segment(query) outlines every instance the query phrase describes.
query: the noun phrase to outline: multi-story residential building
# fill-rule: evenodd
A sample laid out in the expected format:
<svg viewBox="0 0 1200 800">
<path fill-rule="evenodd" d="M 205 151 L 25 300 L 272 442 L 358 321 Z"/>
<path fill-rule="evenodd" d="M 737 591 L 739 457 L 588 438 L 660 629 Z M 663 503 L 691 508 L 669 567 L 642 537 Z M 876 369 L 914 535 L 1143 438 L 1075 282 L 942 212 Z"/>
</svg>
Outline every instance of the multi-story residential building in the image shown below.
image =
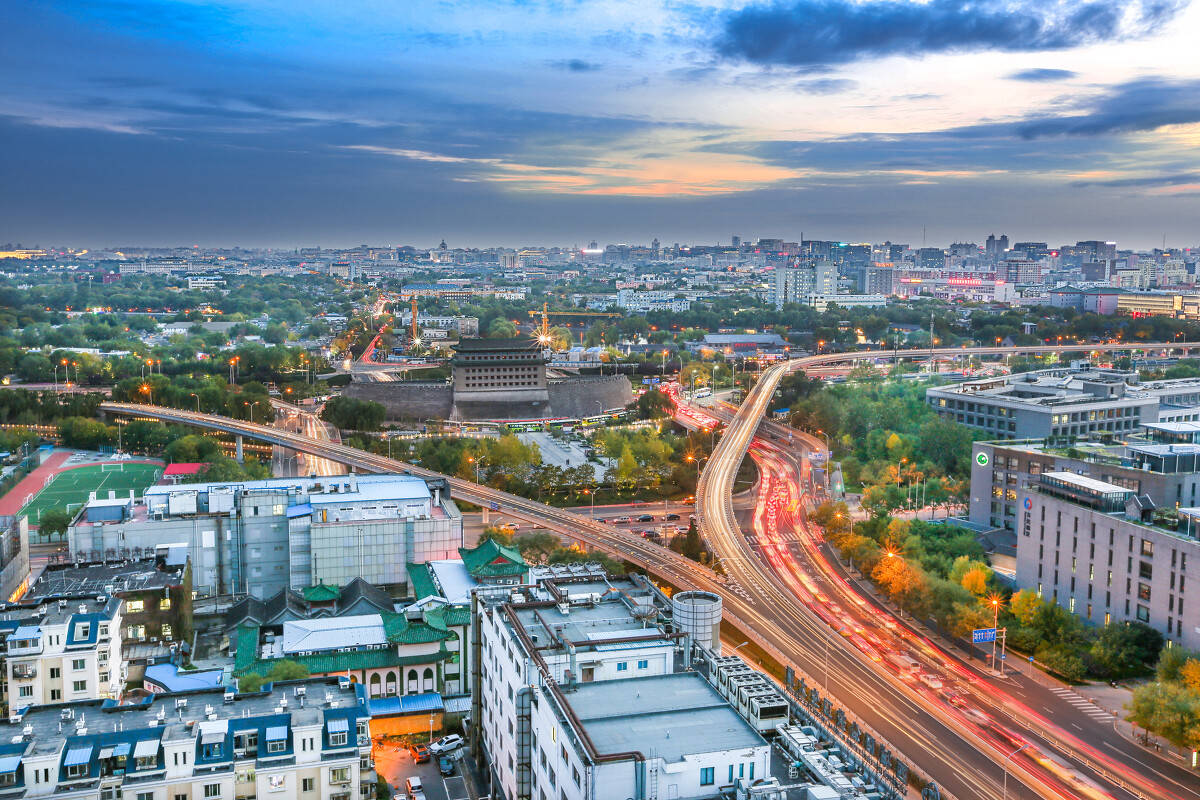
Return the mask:
<svg viewBox="0 0 1200 800">
<path fill-rule="evenodd" d="M 419 327 L 436 329 L 446 331 L 454 331 L 461 337 L 479 337 L 479 321 L 478 317 L 458 316 L 442 316 L 418 313 L 417 320 Z M 405 311 L 400 317 L 402 327 L 407 328 L 411 327 L 412 317 L 411 311 Z"/>
<path fill-rule="evenodd" d="M 678 292 L 671 290 L 636 291 L 632 289 L 619 289 L 617 296 L 617 306 L 630 312 L 643 314 L 653 311 L 688 311 L 691 306 L 691 301 L 685 297 L 678 297 Z"/>
<path fill-rule="evenodd" d="M 788 303 L 808 303 L 813 295 L 837 295 L 837 269 L 835 264 L 830 261 L 819 261 L 810 265 L 780 266 L 775 269 L 769 297 L 777 309 Z"/>
<path fill-rule="evenodd" d="M 929 388 L 926 392 L 926 400 L 940 416 L 986 432 L 996 438 L 1013 439 L 1047 439 L 1064 441 L 1098 435 L 1127 436 L 1137 431 L 1142 424 L 1158 420 L 1159 397 L 1142 389 L 1135 373 L 1095 369 L 1085 362 L 1072 362 L 1070 367 L 1004 376 Z"/>
<path fill-rule="evenodd" d="M 0 747 L 0 791 L 21 790 L 20 796 L 110 800 L 123 797 L 132 800 L 231 800 L 256 797 L 307 800 L 363 800 L 374 796 L 376 779 L 371 753 L 370 721 L 360 689 L 346 679 L 277 682 L 266 692 L 235 694 L 220 688 L 173 694 L 154 694 L 133 702 L 119 704 L 96 700 L 27 708 L 19 718 L 19 733 Z"/>
<path fill-rule="evenodd" d="M 47 566 L 21 600 L 22 604 L 49 602 L 64 598 L 93 599 L 101 595 L 117 597 L 125 602 L 122 611 L 122 660 L 137 667 L 130 667 L 129 679 L 138 680 L 146 662 L 162 657 L 170 657 L 179 647 L 190 648 L 193 628 L 192 591 L 186 548 L 164 548 L 156 556 L 142 559 L 93 564 L 52 564 Z"/>
<path fill-rule="evenodd" d="M 286 588 L 299 590 L 322 582 L 341 587 L 357 576 L 401 594 L 408 584 L 406 564 L 453 557 L 462 542 L 462 518 L 444 482 L 399 475 L 349 476 L 280 478 L 236 483 L 208 483 L 150 487 L 139 502 L 130 501 L 118 515 L 105 505 L 86 504 L 67 532 L 72 554 L 84 560 L 113 559 L 153 551 L 161 543 L 180 543 L 188 547 L 194 588 L 198 595 L 245 594 L 264 599 Z"/>
<path fill-rule="evenodd" d="M 697 672 L 686 670 L 692 647 L 684 633 L 667 633 L 658 623 L 653 588 L 630 580 L 592 579 L 547 581 L 507 597 L 479 597 L 479 659 L 471 725 L 489 765 L 493 797 L 553 797 L 557 800 L 631 797 L 716 798 L 753 782 L 771 783 L 770 748 L 750 724 Z"/>
<path fill-rule="evenodd" d="M 122 639 L 122 601 L 113 595 L 96 595 L 63 597 L 15 606 L 6 606 L 0 613 L 0 630 L 4 635 L 4 698 L 9 719 L 15 718 L 23 709 L 33 705 L 115 697 L 122 689 L 126 678 L 125 665 L 121 657 Z"/>
<path fill-rule="evenodd" d="M 29 528 L 26 516 L 0 517 L 0 600 L 14 601 L 20 598 L 27 590 L 30 574 L 29 549 Z"/>
</svg>

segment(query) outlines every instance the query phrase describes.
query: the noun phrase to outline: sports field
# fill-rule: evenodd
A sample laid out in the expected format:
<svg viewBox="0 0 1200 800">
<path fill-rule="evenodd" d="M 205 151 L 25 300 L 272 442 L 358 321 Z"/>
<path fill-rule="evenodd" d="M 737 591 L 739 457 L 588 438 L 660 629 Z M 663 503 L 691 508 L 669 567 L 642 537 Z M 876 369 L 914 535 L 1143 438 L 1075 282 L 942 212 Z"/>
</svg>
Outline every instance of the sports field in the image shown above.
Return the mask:
<svg viewBox="0 0 1200 800">
<path fill-rule="evenodd" d="M 154 484 L 162 474 L 163 466 L 156 464 L 117 462 L 98 464 L 72 468 L 58 473 L 23 509 L 31 525 L 36 525 L 42 512 L 48 509 L 57 508 L 73 513 L 88 500 L 90 492 L 95 492 L 98 499 L 106 499 L 110 490 L 115 491 L 118 498 L 127 497 L 132 488 L 136 497 L 140 497 L 144 489 Z"/>
</svg>

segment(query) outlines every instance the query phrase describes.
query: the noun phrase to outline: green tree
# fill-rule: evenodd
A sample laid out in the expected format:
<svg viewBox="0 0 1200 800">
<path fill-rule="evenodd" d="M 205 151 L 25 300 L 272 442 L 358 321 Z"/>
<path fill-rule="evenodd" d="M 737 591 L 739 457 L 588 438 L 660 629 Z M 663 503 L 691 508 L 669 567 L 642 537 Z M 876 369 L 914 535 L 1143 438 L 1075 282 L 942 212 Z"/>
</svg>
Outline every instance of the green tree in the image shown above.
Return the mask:
<svg viewBox="0 0 1200 800">
<path fill-rule="evenodd" d="M 694 561 L 700 561 L 703 551 L 703 544 L 695 521 L 694 519 L 689 522 L 689 526 L 685 535 L 682 550 L 682 555 Z"/>
<path fill-rule="evenodd" d="M 1102 628 L 1088 651 L 1088 659 L 1092 673 L 1109 678 L 1120 678 L 1134 676 L 1148 671 L 1148 665 L 1156 660 L 1164 642 L 1162 634 L 1142 622 L 1126 624 L 1115 623 Z"/>
<path fill-rule="evenodd" d="M 63 535 L 69 526 L 73 516 L 62 509 L 53 508 L 43 511 L 36 522 L 39 532 L 44 535 Z"/>
<path fill-rule="evenodd" d="M 1135 689 L 1129 706 L 1130 710 L 1127 719 L 1135 724 L 1162 736 L 1178 746 L 1193 749 L 1200 748 L 1200 694 L 1179 683 L 1171 682 L 1155 682 L 1143 685 Z"/>
<path fill-rule="evenodd" d="M 518 327 L 506 318 L 498 317 L 489 324 L 486 331 L 486 338 L 515 338 L 518 334 Z"/>
</svg>

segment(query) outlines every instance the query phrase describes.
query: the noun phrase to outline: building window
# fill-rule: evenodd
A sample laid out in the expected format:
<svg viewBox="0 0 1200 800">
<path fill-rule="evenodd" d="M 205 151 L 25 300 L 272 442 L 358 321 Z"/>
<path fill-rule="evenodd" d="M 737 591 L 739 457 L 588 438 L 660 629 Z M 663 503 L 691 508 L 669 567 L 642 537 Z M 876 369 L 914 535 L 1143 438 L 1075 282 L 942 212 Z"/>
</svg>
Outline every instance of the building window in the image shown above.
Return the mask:
<svg viewBox="0 0 1200 800">
<path fill-rule="evenodd" d="M 85 659 L 72 659 L 72 670 L 77 671 L 81 671 L 86 669 L 86 663 Z"/>
<path fill-rule="evenodd" d="M 1145 557 L 1153 557 L 1154 553 L 1154 543 L 1150 540 L 1143 539 L 1141 542 L 1141 555 Z"/>
<path fill-rule="evenodd" d="M 330 771 L 330 784 L 341 784 L 349 782 L 349 767 L 341 767 L 339 768 L 332 768 Z"/>
<path fill-rule="evenodd" d="M 87 680 L 82 680 L 80 681 L 73 681 L 73 691 L 78 692 L 85 692 L 87 689 Z"/>
<path fill-rule="evenodd" d="M 126 603 L 125 614 L 143 613 L 144 609 L 144 601 L 139 599 L 135 600 L 127 600 Z"/>
<path fill-rule="evenodd" d="M 205 798 L 218 798 L 221 794 L 221 785 L 218 783 L 214 783 L 210 784 L 205 784 L 203 792 Z"/>
<path fill-rule="evenodd" d="M 273 740 L 267 742 L 267 753 L 278 753 L 283 752 L 286 748 L 286 740 Z"/>
<path fill-rule="evenodd" d="M 307 792 L 312 792 L 314 789 L 314 778 L 302 778 L 302 791 Z"/>
<path fill-rule="evenodd" d="M 29 685 L 23 685 L 19 687 L 19 697 L 32 697 L 33 693 L 33 687 Z"/>
<path fill-rule="evenodd" d="M 637 667 L 640 671 L 648 668 L 648 660 L 644 659 L 637 662 Z"/>
<path fill-rule="evenodd" d="M 49 670 L 49 677 L 52 679 L 61 679 L 61 668 L 57 667 L 51 667 Z"/>
<path fill-rule="evenodd" d="M 137 795 L 137 800 L 154 800 L 154 792 L 150 791 L 151 792 L 139 792 Z"/>
<path fill-rule="evenodd" d="M 341 732 L 331 732 L 329 735 L 330 747 L 341 747 L 346 745 L 347 739 L 347 733 L 343 731 Z"/>
<path fill-rule="evenodd" d="M 173 629 L 170 624 L 164 623 L 161 627 L 161 632 L 162 638 L 167 639 L 173 639 Z"/>
<path fill-rule="evenodd" d="M 715 784 L 715 768 L 711 767 L 706 767 L 700 769 L 700 786 L 709 786 Z"/>
<path fill-rule="evenodd" d="M 164 597 L 160 600 L 159 607 L 159 611 L 167 611 L 171 610 L 171 601 L 170 597 Z"/>
<path fill-rule="evenodd" d="M 1138 605 L 1136 611 L 1136 618 L 1140 621 L 1149 623 L 1150 616 L 1148 607 L 1142 605 Z"/>
<path fill-rule="evenodd" d="M 619 672 L 623 671 L 627 671 L 628 667 L 627 662 L 618 662 L 615 669 Z"/>
<path fill-rule="evenodd" d="M 80 764 L 78 765 L 73 765 L 66 767 L 66 776 L 69 778 L 76 778 L 86 776 L 88 769 L 88 764 Z"/>
</svg>

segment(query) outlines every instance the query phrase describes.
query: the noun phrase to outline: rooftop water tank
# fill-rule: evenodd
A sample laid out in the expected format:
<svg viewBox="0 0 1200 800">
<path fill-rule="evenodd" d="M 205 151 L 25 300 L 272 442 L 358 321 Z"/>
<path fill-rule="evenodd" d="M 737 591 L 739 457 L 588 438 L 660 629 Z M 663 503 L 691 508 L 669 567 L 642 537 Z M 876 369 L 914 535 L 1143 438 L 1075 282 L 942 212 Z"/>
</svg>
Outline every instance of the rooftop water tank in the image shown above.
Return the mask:
<svg viewBox="0 0 1200 800">
<path fill-rule="evenodd" d="M 719 595 L 703 591 L 686 591 L 675 594 L 671 599 L 673 619 L 676 629 L 689 635 L 693 641 L 720 655 L 720 626 L 722 615 L 722 601 Z"/>
</svg>

